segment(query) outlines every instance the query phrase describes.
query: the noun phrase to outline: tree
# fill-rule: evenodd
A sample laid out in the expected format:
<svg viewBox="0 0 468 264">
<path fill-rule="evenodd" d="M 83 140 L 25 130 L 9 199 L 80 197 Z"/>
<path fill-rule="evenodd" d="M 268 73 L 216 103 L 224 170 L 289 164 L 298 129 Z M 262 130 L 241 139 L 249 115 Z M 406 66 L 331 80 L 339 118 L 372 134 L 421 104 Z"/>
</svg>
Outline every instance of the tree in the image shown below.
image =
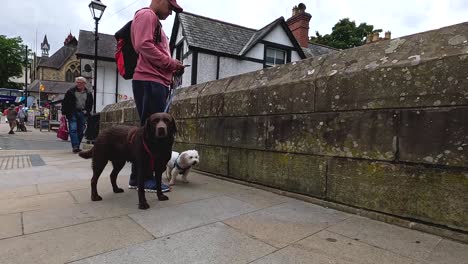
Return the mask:
<svg viewBox="0 0 468 264">
<path fill-rule="evenodd" d="M 332 29 L 332 33 L 323 36 L 316 30 L 316 37 L 311 37 L 310 42 L 313 43 L 321 44 L 340 49 L 346 49 L 355 47 L 363 45 L 368 34 L 375 32 L 382 32 L 382 29 L 374 30 L 374 26 L 366 23 L 362 23 L 356 27 L 356 23 L 348 18 L 345 18 L 340 20 Z"/>
<path fill-rule="evenodd" d="M 23 72 L 23 66 L 25 59 L 25 47 L 22 43 L 22 39 L 20 37 L 8 38 L 4 35 L 0 35 L 0 87 L 16 87 L 16 84 L 13 84 L 8 80 L 12 77 L 20 77 Z"/>
</svg>

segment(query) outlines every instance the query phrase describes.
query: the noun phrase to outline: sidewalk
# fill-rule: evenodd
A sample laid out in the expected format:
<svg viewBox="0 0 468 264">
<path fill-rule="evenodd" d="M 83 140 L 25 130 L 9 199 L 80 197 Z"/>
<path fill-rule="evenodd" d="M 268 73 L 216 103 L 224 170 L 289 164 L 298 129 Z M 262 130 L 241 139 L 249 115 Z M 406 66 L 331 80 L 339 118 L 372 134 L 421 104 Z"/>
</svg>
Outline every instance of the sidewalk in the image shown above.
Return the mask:
<svg viewBox="0 0 468 264">
<path fill-rule="evenodd" d="M 468 246 L 432 235 L 394 226 L 296 200 L 253 188 L 194 173 L 190 175 L 188 184 L 178 183 L 168 195 L 169 201 L 158 202 L 155 194 L 146 194 L 151 208 L 145 211 L 137 209 L 137 191 L 127 189 L 130 167 L 128 163 L 118 177 L 119 186 L 125 189 L 125 193 L 113 194 L 109 179 L 111 165 L 107 166 L 100 179 L 98 189 L 104 200 L 97 202 L 90 201 L 91 160 L 84 160 L 72 153 L 68 144 L 61 150 L 0 150 L 0 163 L 2 157 L 18 155 L 29 156 L 35 154 L 36 162 L 16 163 L 28 165 L 0 170 L 0 263 L 81 263 L 252 263 L 256 264 L 273 263 L 337 263 L 376 263 L 380 264 L 431 263 L 468 264 Z M 55 142 L 55 133 L 34 132 L 13 135 L 19 140 L 42 139 L 46 141 Z M 4 130 L 2 123 L 0 133 Z"/>
</svg>

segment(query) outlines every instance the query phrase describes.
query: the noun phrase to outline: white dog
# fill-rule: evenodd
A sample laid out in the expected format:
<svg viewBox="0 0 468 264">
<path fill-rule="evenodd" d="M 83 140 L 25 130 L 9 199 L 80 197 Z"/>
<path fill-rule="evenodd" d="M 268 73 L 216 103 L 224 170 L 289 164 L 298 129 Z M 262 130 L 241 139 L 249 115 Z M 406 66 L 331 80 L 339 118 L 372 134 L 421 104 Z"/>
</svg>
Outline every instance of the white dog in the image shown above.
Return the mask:
<svg viewBox="0 0 468 264">
<path fill-rule="evenodd" d="M 195 150 L 188 150 L 180 153 L 173 151 L 172 156 L 170 160 L 167 165 L 166 173 L 166 177 L 169 182 L 169 185 L 174 185 L 177 175 L 182 174 L 182 181 L 188 184 L 187 177 L 192 167 L 193 166 L 199 163 L 199 153 Z"/>
</svg>

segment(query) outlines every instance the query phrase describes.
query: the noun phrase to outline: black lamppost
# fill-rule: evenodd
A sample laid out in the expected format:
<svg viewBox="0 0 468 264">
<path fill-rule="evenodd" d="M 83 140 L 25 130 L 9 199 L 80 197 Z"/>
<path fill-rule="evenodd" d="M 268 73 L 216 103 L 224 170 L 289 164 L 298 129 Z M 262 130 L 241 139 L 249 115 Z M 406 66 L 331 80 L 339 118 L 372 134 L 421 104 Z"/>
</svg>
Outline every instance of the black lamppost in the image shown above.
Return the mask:
<svg viewBox="0 0 468 264">
<path fill-rule="evenodd" d="M 97 89 L 97 66 L 98 46 L 98 39 L 99 41 L 98 32 L 98 24 L 103 14 L 106 7 L 104 4 L 102 4 L 100 0 L 92 0 L 89 6 L 92 15 L 95 21 L 95 44 L 94 65 L 94 100 L 93 113 L 96 113 Z"/>
</svg>

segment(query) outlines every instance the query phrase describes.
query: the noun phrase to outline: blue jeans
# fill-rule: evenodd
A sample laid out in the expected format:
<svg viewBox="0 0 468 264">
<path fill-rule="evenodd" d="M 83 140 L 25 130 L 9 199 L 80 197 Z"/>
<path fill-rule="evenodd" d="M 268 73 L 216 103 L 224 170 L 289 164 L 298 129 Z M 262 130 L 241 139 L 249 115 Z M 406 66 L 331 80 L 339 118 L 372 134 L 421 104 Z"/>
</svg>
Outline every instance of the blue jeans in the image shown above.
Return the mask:
<svg viewBox="0 0 468 264">
<path fill-rule="evenodd" d="M 134 99 L 136 106 L 140 119 L 140 126 L 144 126 L 147 119 L 152 114 L 160 112 L 164 112 L 166 104 L 166 100 L 169 92 L 168 87 L 156 82 L 148 81 L 133 80 L 132 84 Z M 137 185 L 135 165 L 132 163 L 132 171 L 130 176 L 129 185 L 135 186 Z"/>
<path fill-rule="evenodd" d="M 84 131 L 86 127 L 86 118 L 83 112 L 74 112 L 71 117 L 71 118 L 68 119 L 69 127 L 69 133 L 71 141 L 72 147 L 74 149 L 79 148 L 84 135 Z"/>
<path fill-rule="evenodd" d="M 156 82 L 149 81 L 145 81 L 133 80 L 132 85 L 134 97 L 135 102 L 140 119 L 140 125 L 143 126 L 150 115 L 159 112 L 164 112 L 167 97 L 168 93 L 168 87 Z"/>
</svg>

